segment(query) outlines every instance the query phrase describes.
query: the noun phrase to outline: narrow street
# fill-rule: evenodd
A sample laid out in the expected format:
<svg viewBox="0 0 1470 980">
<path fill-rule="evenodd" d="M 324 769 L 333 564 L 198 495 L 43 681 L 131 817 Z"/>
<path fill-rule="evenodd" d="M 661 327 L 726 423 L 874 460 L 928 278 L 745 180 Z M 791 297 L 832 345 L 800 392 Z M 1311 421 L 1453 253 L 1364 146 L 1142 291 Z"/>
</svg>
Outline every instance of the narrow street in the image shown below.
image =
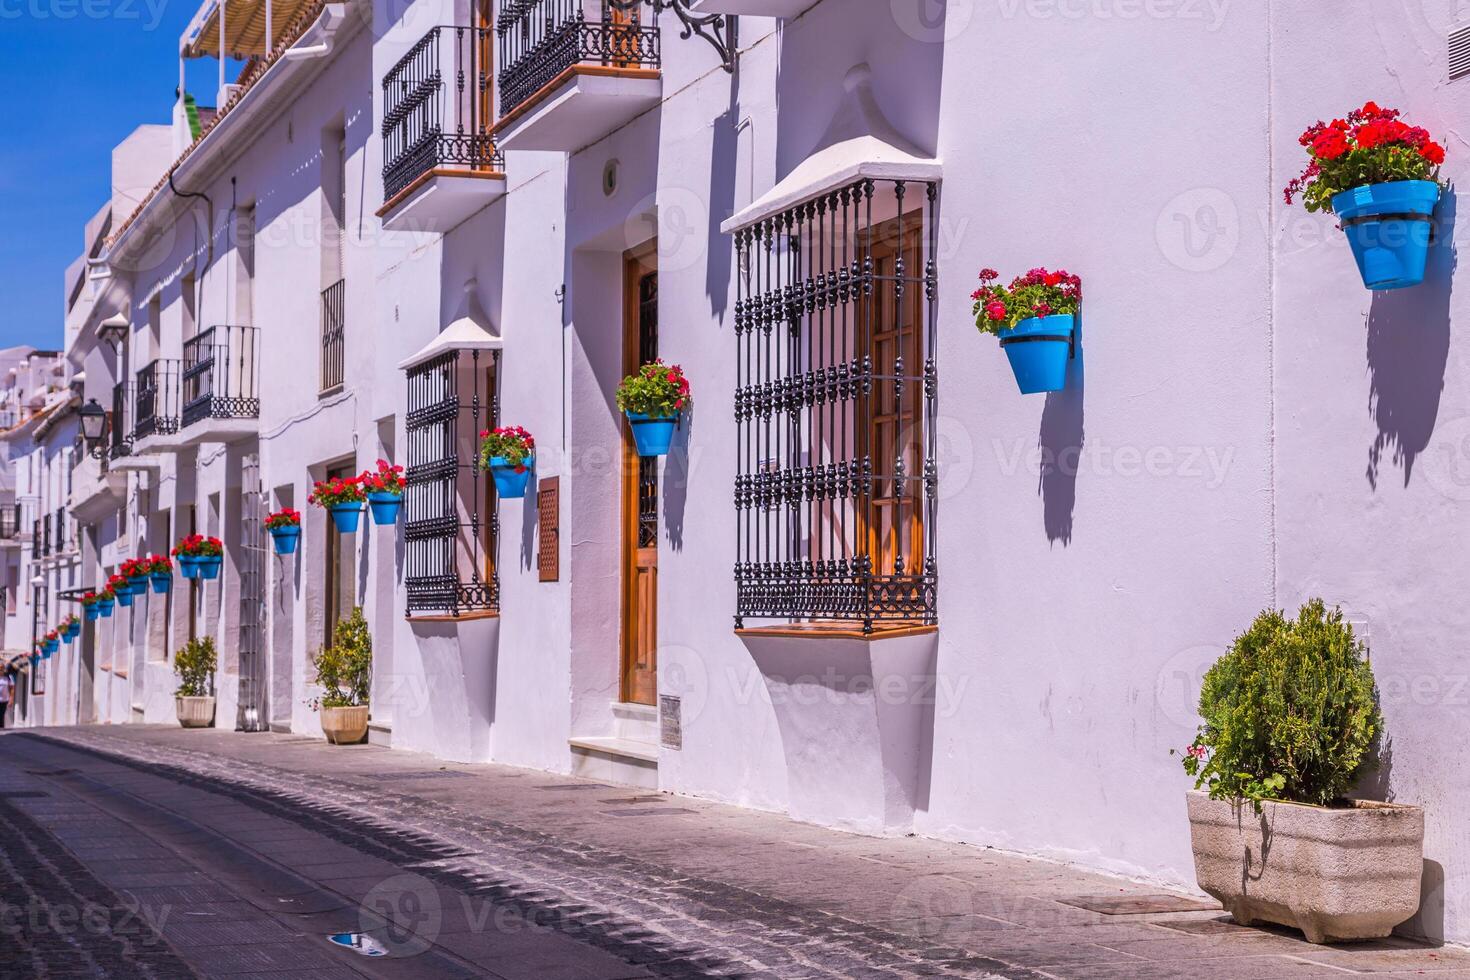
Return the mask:
<svg viewBox="0 0 1470 980">
<path fill-rule="evenodd" d="M 1470 954 L 1397 940 L 1339 948 L 1312 947 L 1290 932 L 1240 928 L 1206 903 L 1132 883 L 972 847 L 915 839 L 882 840 L 845 835 L 750 811 L 502 767 L 454 765 L 370 746 L 336 749 L 310 737 L 132 727 L 57 730 L 0 737 L 0 879 L 4 893 L 0 977 L 488 977 L 584 980 L 653 977 L 750 977 L 1261 978 L 1344 975 L 1470 977 Z"/>
</svg>

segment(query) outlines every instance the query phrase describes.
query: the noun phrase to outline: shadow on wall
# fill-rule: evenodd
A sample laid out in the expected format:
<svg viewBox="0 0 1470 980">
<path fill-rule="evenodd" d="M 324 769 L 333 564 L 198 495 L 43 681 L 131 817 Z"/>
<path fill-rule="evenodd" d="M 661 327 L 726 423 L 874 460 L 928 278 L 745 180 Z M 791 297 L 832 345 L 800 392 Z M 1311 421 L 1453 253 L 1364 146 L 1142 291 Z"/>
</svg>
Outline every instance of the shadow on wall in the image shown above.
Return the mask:
<svg viewBox="0 0 1470 980">
<path fill-rule="evenodd" d="M 714 120 L 710 180 L 708 196 L 708 220 L 715 228 L 735 211 L 736 172 L 740 121 L 736 76 L 731 76 L 729 108 Z M 711 314 L 723 322 L 729 303 L 730 280 L 733 262 L 733 236 L 717 232 L 712 237 L 706 252 L 706 290 Z"/>
<path fill-rule="evenodd" d="M 1367 357 L 1370 376 L 1369 412 L 1379 430 L 1370 448 L 1366 476 L 1372 488 L 1378 489 L 1384 454 L 1391 451 L 1392 462 L 1402 468 L 1404 486 L 1409 485 L 1415 461 L 1428 444 L 1436 424 L 1450 340 L 1450 299 L 1456 256 L 1454 241 L 1456 198 L 1453 188 L 1446 190 L 1436 218 L 1436 242 L 1429 255 L 1425 278 L 1421 285 L 1399 290 L 1374 292 L 1367 324 Z"/>
<path fill-rule="evenodd" d="M 1084 440 L 1084 412 L 1085 376 L 1082 353 L 1082 323 L 1080 313 L 1077 319 L 1077 356 L 1069 363 L 1067 387 L 1062 391 L 1047 394 L 1038 437 L 1041 463 L 1037 490 L 1043 501 L 1044 526 L 1049 543 L 1069 546 L 1073 536 L 1076 484 Z"/>
<path fill-rule="evenodd" d="M 520 546 L 521 550 L 520 558 L 522 570 L 529 571 L 535 568 L 538 537 L 539 513 L 537 505 L 537 497 L 539 486 L 538 476 L 533 468 L 530 485 L 524 498 L 520 501 L 522 509 L 522 530 Z"/>
<path fill-rule="evenodd" d="M 662 482 L 663 516 L 667 539 L 675 552 L 682 551 L 684 546 L 684 521 L 692 467 L 691 460 L 692 429 L 697 411 L 692 403 L 683 414 L 665 463 Z"/>
</svg>

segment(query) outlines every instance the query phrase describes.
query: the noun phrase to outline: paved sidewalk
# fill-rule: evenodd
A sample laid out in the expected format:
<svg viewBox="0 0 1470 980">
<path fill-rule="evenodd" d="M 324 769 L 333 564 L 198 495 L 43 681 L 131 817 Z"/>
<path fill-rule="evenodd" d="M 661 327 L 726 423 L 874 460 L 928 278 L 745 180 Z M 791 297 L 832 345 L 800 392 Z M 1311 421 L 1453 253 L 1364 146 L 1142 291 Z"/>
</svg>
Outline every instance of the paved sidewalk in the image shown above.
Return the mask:
<svg viewBox="0 0 1470 980">
<path fill-rule="evenodd" d="M 388 920 L 408 912 L 412 930 L 389 934 L 396 954 L 413 954 L 422 939 L 466 958 L 488 943 L 503 951 L 507 934 L 530 929 L 601 951 L 628 976 L 818 978 L 950 976 L 1024 978 L 1237 978 L 1241 980 L 1361 974 L 1470 979 L 1470 952 L 1397 941 L 1319 948 L 1284 930 L 1245 929 L 1187 896 L 984 849 L 919 839 L 871 839 L 829 831 L 754 811 L 503 767 L 445 764 L 425 756 L 373 746 L 332 748 L 316 737 L 116 725 L 0 735 L 0 759 L 64 752 L 75 759 L 125 763 L 140 775 L 163 776 L 188 789 L 193 807 L 250 807 L 256 818 L 330 838 L 340 855 L 295 852 L 324 888 L 381 911 Z M 520 976 L 593 976 L 570 968 Z M 1162 901 L 1184 911 L 1139 912 Z"/>
</svg>

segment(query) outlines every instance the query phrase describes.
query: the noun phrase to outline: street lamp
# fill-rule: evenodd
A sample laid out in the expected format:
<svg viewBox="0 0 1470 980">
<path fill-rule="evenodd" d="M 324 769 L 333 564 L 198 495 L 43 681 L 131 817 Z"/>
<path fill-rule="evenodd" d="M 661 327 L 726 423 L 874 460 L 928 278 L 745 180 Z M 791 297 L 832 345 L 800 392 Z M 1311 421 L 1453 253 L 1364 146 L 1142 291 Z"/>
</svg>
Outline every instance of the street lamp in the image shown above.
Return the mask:
<svg viewBox="0 0 1470 980">
<path fill-rule="evenodd" d="M 103 438 L 107 420 L 105 411 L 94 397 L 88 401 L 79 411 L 82 433 L 88 447 L 94 456 L 101 456 L 100 444 Z"/>
</svg>

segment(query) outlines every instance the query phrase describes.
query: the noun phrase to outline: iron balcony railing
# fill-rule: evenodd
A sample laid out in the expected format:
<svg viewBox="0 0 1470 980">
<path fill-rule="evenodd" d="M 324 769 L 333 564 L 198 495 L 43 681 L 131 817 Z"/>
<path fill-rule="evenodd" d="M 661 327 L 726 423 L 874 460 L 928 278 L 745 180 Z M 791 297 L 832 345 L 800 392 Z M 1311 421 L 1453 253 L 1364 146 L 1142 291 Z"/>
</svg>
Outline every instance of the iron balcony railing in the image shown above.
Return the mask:
<svg viewBox="0 0 1470 980">
<path fill-rule="evenodd" d="M 643 24 L 638 9 L 626 12 L 616 11 L 607 3 L 594 0 L 499 0 L 495 30 L 498 35 L 498 73 L 499 115 L 503 119 L 576 66 L 583 65 L 635 69 L 658 69 L 661 65 L 660 35 L 656 25 Z"/>
<path fill-rule="evenodd" d="M 134 384 L 124 381 L 115 385 L 113 391 L 112 408 L 109 423 L 110 436 L 108 447 L 109 458 L 115 459 L 131 454 L 134 436 Z"/>
<path fill-rule="evenodd" d="M 343 385 L 345 378 L 345 279 L 338 282 L 324 290 L 321 297 L 322 314 L 321 335 L 320 390 L 324 393 L 336 390 Z"/>
<path fill-rule="evenodd" d="M 186 341 L 183 348 L 181 425 L 186 427 L 206 419 L 258 418 L 260 410 L 258 382 L 258 328 L 239 326 L 215 326 Z"/>
<path fill-rule="evenodd" d="M 505 167 L 492 135 L 491 31 L 487 28 L 435 26 L 403 56 L 383 78 L 384 200 L 390 200 L 427 172 L 444 166 L 475 172 L 497 172 Z"/>
<path fill-rule="evenodd" d="M 135 421 L 133 428 L 134 439 L 140 440 L 150 436 L 176 434 L 180 425 L 180 362 L 175 359 L 155 359 L 136 373 Z"/>
</svg>

